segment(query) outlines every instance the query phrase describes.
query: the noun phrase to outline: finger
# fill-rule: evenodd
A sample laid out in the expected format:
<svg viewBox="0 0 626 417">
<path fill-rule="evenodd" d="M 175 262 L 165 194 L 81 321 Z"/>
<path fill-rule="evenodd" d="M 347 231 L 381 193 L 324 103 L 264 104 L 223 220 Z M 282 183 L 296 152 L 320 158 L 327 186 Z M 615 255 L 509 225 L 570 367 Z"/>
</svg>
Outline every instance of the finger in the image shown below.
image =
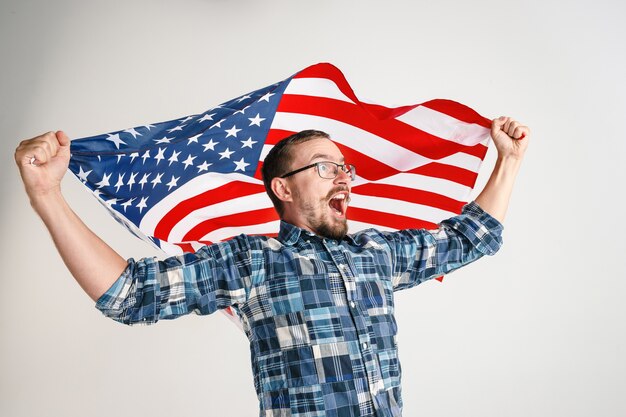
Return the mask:
<svg viewBox="0 0 626 417">
<path fill-rule="evenodd" d="M 491 131 L 492 136 L 494 135 L 501 130 L 506 120 L 506 118 L 502 116 L 492 120 Z"/>
<path fill-rule="evenodd" d="M 520 126 L 519 122 L 512 120 L 509 124 L 506 131 L 507 135 L 513 138 L 514 136 L 515 129 L 519 126 Z"/>
<path fill-rule="evenodd" d="M 67 146 L 70 144 L 70 140 L 68 136 L 62 131 L 57 131 L 55 135 L 58 142 L 61 146 Z"/>
<path fill-rule="evenodd" d="M 524 139 L 529 133 L 529 131 L 528 127 L 521 125 L 516 128 L 514 133 L 512 137 L 515 139 L 520 140 Z"/>
</svg>

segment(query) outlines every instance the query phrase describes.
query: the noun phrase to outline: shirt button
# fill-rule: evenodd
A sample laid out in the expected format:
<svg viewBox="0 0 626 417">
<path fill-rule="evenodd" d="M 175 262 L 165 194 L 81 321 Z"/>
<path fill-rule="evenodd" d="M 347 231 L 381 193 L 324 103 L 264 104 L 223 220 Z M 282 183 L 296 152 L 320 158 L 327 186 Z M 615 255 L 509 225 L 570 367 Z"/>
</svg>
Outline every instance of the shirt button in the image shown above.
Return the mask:
<svg viewBox="0 0 626 417">
<path fill-rule="evenodd" d="M 351 301 L 350 303 L 350 307 L 354 309 L 356 306 L 356 305 L 354 301 Z"/>
<path fill-rule="evenodd" d="M 367 349 L 368 345 L 365 341 L 362 345 L 363 349 Z"/>
</svg>

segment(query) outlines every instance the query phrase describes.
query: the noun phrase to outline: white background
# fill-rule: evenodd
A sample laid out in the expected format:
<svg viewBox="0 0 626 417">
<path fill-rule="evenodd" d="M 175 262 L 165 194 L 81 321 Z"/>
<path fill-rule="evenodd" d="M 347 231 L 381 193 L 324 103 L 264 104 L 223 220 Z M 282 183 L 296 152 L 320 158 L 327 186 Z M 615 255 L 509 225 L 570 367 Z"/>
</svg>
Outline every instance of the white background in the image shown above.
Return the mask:
<svg viewBox="0 0 626 417">
<path fill-rule="evenodd" d="M 328 60 L 342 69 L 358 96 L 388 105 L 411 104 L 444 97 L 468 104 L 485 116 L 511 115 L 532 127 L 531 145 L 518 180 L 506 222 L 505 245 L 499 254 L 452 274 L 441 283 L 433 281 L 396 295 L 406 416 L 626 416 L 625 231 L 624 216 L 626 73 L 624 3 L 617 0 L 575 1 L 312 1 L 86 1 L 2 0 L 0 12 L 0 125 L 2 153 L 1 173 L 0 382 L 0 416 L 131 416 L 210 415 L 257 416 L 246 337 L 224 317 L 187 317 L 149 327 L 128 328 L 103 318 L 65 269 L 40 221 L 29 207 L 12 156 L 19 141 L 49 130 L 63 129 L 75 138 L 197 113 L 233 97 L 283 79 L 310 64 Z M 63 183 L 66 196 L 79 215 L 125 257 L 138 257 L 156 253 L 120 228 L 70 174 Z M 491 150 L 479 181 L 483 184 L 495 158 Z"/>
</svg>

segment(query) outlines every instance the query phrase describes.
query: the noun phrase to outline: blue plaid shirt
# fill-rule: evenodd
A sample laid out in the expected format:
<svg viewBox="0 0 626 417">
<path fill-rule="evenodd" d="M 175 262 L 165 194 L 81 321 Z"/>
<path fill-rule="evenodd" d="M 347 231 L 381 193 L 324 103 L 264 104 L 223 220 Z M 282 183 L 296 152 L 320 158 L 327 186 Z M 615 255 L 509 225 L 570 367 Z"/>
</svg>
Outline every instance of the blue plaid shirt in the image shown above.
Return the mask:
<svg viewBox="0 0 626 417">
<path fill-rule="evenodd" d="M 334 417 L 377 416 L 401 416 L 400 367 L 397 352 L 393 291 L 412 287 L 426 280 L 452 271 L 483 256 L 495 253 L 500 248 L 502 225 L 474 203 L 468 203 L 460 215 L 442 222 L 436 230 L 404 230 L 396 232 L 383 232 L 371 229 L 347 236 L 341 241 L 325 239 L 283 222 L 278 238 L 242 235 L 225 242 L 203 247 L 198 252 L 158 261 L 154 259 L 130 260 L 124 273 L 98 301 L 97 306 L 105 315 L 126 324 L 153 323 L 160 319 L 172 319 L 188 313 L 209 314 L 231 305 L 239 314 L 251 347 L 254 382 L 260 403 L 260 416 Z"/>
</svg>

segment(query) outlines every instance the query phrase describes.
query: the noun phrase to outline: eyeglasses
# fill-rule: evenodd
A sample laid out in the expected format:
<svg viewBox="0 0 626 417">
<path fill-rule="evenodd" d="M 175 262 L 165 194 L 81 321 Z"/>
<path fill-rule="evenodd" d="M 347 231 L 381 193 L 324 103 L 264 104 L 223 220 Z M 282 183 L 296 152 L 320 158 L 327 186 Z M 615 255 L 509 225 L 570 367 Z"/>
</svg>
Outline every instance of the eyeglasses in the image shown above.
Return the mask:
<svg viewBox="0 0 626 417">
<path fill-rule="evenodd" d="M 351 180 L 354 181 L 356 173 L 356 166 L 349 164 L 338 164 L 333 162 L 327 161 L 323 161 L 321 162 L 317 162 L 303 167 L 287 173 L 281 176 L 280 178 L 285 178 L 308 169 L 312 167 L 316 167 L 318 174 L 321 178 L 328 179 L 332 179 L 336 178 L 340 170 L 349 175 Z"/>
</svg>

